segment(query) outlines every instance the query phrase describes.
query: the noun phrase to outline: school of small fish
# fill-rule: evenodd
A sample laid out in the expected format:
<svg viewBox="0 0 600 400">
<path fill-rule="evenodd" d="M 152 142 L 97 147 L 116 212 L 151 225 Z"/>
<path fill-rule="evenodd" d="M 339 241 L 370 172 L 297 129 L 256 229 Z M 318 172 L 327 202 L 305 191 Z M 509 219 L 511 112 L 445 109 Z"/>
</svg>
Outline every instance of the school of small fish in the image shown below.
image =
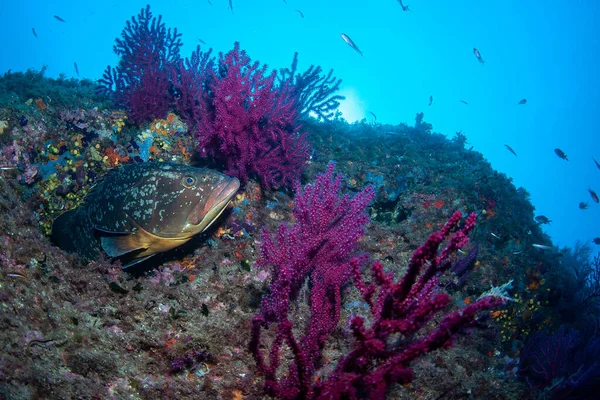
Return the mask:
<svg viewBox="0 0 600 400">
<path fill-rule="evenodd" d="M 347 33 L 341 33 L 340 35 L 344 42 L 352 49 L 363 57 L 365 57 L 362 50 L 358 46 L 354 40 Z M 569 161 L 567 154 L 561 148 L 555 148 L 554 151 L 557 157 L 565 161 Z M 485 62 L 479 49 L 474 46 L 473 53 L 478 62 L 484 66 Z M 588 188 L 588 192 L 595 203 L 599 203 L 599 199 L 597 194 L 592 188 Z M 408 5 L 404 5 L 403 0 L 397 0 L 403 12 L 411 11 Z M 545 216 L 539 216 L 535 219 L 542 224 L 551 222 Z M 517 158 L 517 152 L 508 144 L 504 144 L 505 148 Z M 588 207 L 588 202 L 579 202 L 579 209 L 586 210 Z M 232 14 L 234 13 L 233 0 L 228 0 L 228 7 Z M 525 105 L 529 102 L 525 97 L 517 102 L 517 105 Z M 62 23 L 68 22 L 58 15 L 54 15 L 53 18 Z M 80 77 L 78 65 L 74 61 L 74 70 L 77 76 Z M 305 18 L 304 13 L 298 9 L 293 10 L 303 19 Z M 433 101 L 433 95 L 430 95 L 428 105 L 432 107 Z M 600 169 L 600 164 L 594 157 L 593 161 L 597 168 Z M 39 37 L 34 27 L 31 30 L 35 38 Z M 373 111 L 369 111 L 373 118 L 376 124 L 377 118 Z M 460 100 L 461 104 L 468 105 L 469 103 L 464 100 Z M 204 40 L 198 39 L 198 41 L 204 44 Z M 287 7 L 287 0 L 282 1 Z M 534 247 L 541 248 L 541 245 L 534 245 Z M 213 2 L 207 0 L 211 7 Z"/>
</svg>

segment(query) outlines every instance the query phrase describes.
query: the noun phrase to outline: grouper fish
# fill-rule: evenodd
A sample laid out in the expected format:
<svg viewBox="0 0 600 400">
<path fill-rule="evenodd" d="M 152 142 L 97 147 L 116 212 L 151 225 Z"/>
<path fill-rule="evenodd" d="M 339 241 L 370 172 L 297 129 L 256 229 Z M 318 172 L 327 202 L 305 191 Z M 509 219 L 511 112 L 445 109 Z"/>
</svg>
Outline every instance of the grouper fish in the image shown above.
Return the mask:
<svg viewBox="0 0 600 400">
<path fill-rule="evenodd" d="M 101 249 L 112 258 L 123 258 L 125 268 L 145 260 L 158 253 L 175 248 L 187 242 L 195 235 L 204 231 L 219 217 L 239 188 L 239 180 L 213 170 L 171 163 L 148 162 L 136 164 L 127 164 L 111 171 L 95 185 L 80 206 L 57 217 L 52 225 L 52 237 L 59 247 L 67 251 L 77 253 L 87 261 L 96 259 Z"/>
</svg>

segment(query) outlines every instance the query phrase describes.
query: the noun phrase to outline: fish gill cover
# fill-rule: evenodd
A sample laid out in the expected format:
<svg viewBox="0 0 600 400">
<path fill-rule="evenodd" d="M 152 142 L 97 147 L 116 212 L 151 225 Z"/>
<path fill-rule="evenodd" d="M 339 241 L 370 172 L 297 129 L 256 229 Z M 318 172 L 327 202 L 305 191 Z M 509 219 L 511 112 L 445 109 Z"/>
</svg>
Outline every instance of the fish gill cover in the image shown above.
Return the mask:
<svg viewBox="0 0 600 400">
<path fill-rule="evenodd" d="M 600 295 L 600 261 L 586 244 L 559 252 L 537 224 L 527 191 L 493 169 L 481 154 L 466 145 L 466 136 L 458 131 L 450 140 L 438 133 L 418 113 L 413 124 L 348 123 L 337 113 L 339 80 L 315 65 L 298 74 L 296 54 L 290 67 L 270 73 L 235 44 L 232 50 L 215 57 L 197 47 L 189 59 L 179 57 L 179 33 L 168 28 L 146 8 L 129 21 L 116 47 L 123 60 L 101 80 L 108 92 L 96 95 L 92 81 L 44 77 L 44 71 L 9 72 L 0 77 L 0 216 L 0 344 L 0 395 L 6 398 L 262 398 L 266 393 L 279 398 L 455 398 L 463 396 L 498 399 L 583 396 L 598 388 L 598 335 L 594 329 Z M 133 167 L 155 161 L 207 166 L 232 173 L 246 183 L 216 226 L 185 245 L 162 255 L 133 276 L 100 252 L 89 261 L 60 250 L 48 239 L 53 218 L 82 204 L 107 172 L 126 164 Z M 565 344 L 564 351 L 553 351 L 567 361 L 563 368 L 546 362 L 541 370 L 531 366 L 548 354 L 547 343 Z M 139 49 L 158 49 L 159 63 L 136 54 Z"/>
</svg>

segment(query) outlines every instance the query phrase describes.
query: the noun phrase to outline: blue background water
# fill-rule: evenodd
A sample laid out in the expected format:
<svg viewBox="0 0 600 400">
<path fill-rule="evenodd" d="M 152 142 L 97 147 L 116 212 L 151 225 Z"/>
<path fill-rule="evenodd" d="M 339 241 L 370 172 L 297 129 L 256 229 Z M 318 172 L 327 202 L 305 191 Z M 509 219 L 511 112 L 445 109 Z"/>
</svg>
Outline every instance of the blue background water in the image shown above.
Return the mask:
<svg viewBox="0 0 600 400">
<path fill-rule="evenodd" d="M 425 112 L 425 120 L 433 124 L 434 130 L 450 137 L 457 131 L 463 131 L 474 149 L 482 152 L 495 168 L 513 178 L 515 184 L 528 189 L 537 211 L 554 221 L 544 228 L 559 245 L 571 245 L 577 240 L 587 241 L 600 235 L 600 206 L 592 201 L 587 190 L 589 186 L 600 193 L 600 170 L 593 164 L 592 157 L 600 161 L 600 80 L 598 72 L 600 57 L 600 3 L 594 0 L 557 1 L 488 1 L 406 0 L 412 11 L 403 13 L 396 0 L 288 0 L 286 5 L 283 0 L 233 0 L 233 14 L 225 0 L 178 0 L 150 2 L 154 15 L 162 14 L 168 27 L 176 27 L 183 35 L 183 56 L 189 55 L 201 39 L 216 51 L 228 51 L 237 40 L 251 57 L 275 68 L 289 67 L 295 50 L 299 52 L 299 70 L 303 70 L 316 63 L 343 79 L 342 93 L 348 98 L 341 108 L 346 119 L 353 121 L 369 117 L 372 110 L 383 123 L 413 122 L 416 112 Z M 4 3 L 0 10 L 2 46 L 0 72 L 39 69 L 46 64 L 48 76 L 75 76 L 73 62 L 77 63 L 82 78 L 98 79 L 107 65 L 118 63 L 111 47 L 128 19 L 146 5 L 146 1 L 110 1 L 99 3 L 76 1 L 33 1 Z M 341 32 L 349 35 L 364 52 L 364 58 L 350 48 L 340 37 Z M 563 149 L 570 161 L 562 161 L 553 152 L 556 147 Z M 478 48 L 486 62 L 482 66 L 473 55 L 473 47 Z M 580 201 L 589 202 L 589 210 L 582 211 L 578 207 Z M 508 143 L 519 155 L 515 158 L 503 145 Z M 66 23 L 53 19 L 54 14 L 62 17 Z M 529 101 L 524 105 L 516 104 L 523 98 Z M 428 106 L 430 94 L 434 97 L 432 106 Z"/>
</svg>

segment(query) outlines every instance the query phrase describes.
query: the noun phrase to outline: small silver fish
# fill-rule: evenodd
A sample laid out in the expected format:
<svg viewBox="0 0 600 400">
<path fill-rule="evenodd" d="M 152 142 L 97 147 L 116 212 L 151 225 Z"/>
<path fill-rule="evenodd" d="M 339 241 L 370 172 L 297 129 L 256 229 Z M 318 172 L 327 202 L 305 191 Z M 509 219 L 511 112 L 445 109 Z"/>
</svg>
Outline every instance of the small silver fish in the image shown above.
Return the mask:
<svg viewBox="0 0 600 400">
<path fill-rule="evenodd" d="M 539 244 L 532 244 L 533 247 L 543 250 L 553 250 L 553 247 L 545 245 Z"/>
<path fill-rule="evenodd" d="M 485 61 L 482 57 L 480 52 L 477 48 L 473 48 L 473 52 L 479 62 L 483 65 L 485 62 Z"/>
<path fill-rule="evenodd" d="M 500 239 L 501 239 L 500 236 L 499 236 L 496 234 L 492 232 L 489 234 L 495 238 Z"/>
<path fill-rule="evenodd" d="M 341 33 L 341 36 L 344 41 L 352 48 L 356 51 L 362 56 L 364 57 L 363 53 L 349 36 L 343 33 Z"/>
</svg>

